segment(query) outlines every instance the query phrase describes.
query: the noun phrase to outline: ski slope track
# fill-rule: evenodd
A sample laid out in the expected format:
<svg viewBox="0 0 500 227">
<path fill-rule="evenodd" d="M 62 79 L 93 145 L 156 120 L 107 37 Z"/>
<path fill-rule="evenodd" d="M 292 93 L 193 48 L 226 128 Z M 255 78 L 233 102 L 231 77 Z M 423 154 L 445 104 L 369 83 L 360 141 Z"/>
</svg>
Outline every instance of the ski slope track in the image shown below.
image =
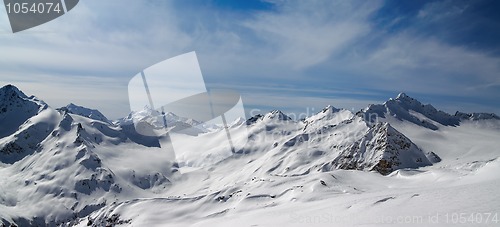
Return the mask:
<svg viewBox="0 0 500 227">
<path fill-rule="evenodd" d="M 303 120 L 295 121 L 279 110 L 233 122 L 228 127 L 248 132 L 234 135 L 232 140 L 241 147 L 229 156 L 221 156 L 226 135 L 223 125 L 203 123 L 171 113 L 165 113 L 167 125 L 190 130 L 172 131 L 181 149 L 176 151 L 162 145 L 170 141 L 166 136 L 144 136 L 135 131 L 133 121 L 146 116 L 153 116 L 153 124 L 162 122 L 163 116 L 154 110 L 144 109 L 117 120 L 110 120 L 97 110 L 72 104 L 56 109 L 33 96 L 28 96 L 11 84 L 0 88 L 0 226 L 288 226 L 500 226 L 500 198 L 497 194 L 500 186 L 500 117 L 491 113 L 446 113 L 402 93 L 382 104 L 374 104 L 356 113 L 330 106 Z M 209 150 L 199 149 L 211 145 Z"/>
</svg>

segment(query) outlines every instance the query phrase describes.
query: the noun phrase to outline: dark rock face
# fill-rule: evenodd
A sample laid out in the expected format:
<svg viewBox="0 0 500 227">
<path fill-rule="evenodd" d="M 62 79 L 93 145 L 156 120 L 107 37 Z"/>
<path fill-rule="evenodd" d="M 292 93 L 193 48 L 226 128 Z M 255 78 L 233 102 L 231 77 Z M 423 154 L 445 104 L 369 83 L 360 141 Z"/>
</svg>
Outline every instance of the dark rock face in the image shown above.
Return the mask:
<svg viewBox="0 0 500 227">
<path fill-rule="evenodd" d="M 436 154 L 431 154 L 437 157 L 430 158 L 430 153 L 426 154 L 419 148 L 408 138 L 387 123 L 378 123 L 367 132 L 362 139 L 354 143 L 345 150 L 335 159 L 334 164 L 340 169 L 373 170 L 385 175 L 390 173 L 397 169 L 408 168 L 416 168 L 430 165 L 439 159 Z"/>
<path fill-rule="evenodd" d="M 17 131 L 22 124 L 27 120 L 32 117 L 36 115 L 41 111 L 48 107 L 45 103 L 37 99 L 33 96 L 29 97 L 22 92 L 14 86 L 10 85 L 6 85 L 0 89 L 0 122 L 2 122 L 0 125 L 0 138 L 10 135 Z"/>
</svg>

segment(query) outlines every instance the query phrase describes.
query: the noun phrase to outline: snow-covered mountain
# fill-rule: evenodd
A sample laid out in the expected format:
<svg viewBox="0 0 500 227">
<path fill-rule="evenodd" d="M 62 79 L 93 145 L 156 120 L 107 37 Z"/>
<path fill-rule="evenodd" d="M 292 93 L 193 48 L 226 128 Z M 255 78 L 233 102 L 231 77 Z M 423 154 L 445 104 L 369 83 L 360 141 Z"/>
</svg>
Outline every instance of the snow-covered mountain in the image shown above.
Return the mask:
<svg viewBox="0 0 500 227">
<path fill-rule="evenodd" d="M 320 112 L 300 122 L 295 122 L 280 111 L 274 111 L 259 118 L 249 125 L 250 135 L 250 140 L 247 144 L 245 153 L 249 153 L 255 150 L 264 150 L 268 153 L 273 153 L 273 160 L 266 164 L 269 173 L 280 175 L 303 175 L 315 171 L 331 171 L 337 169 L 375 170 L 383 174 L 387 174 L 397 169 L 404 168 L 416 168 L 433 164 L 424 152 L 420 149 L 410 140 L 387 123 L 380 123 L 370 127 L 363 119 L 345 110 L 337 110 L 329 106 Z"/>
<path fill-rule="evenodd" d="M 20 91 L 15 87 L 11 85 L 7 85 L 0 89 L 0 119 L 2 123 L 0 126 L 0 137 L 4 137 L 10 135 L 16 131 L 18 127 L 22 124 L 28 119 L 34 116 L 47 107 L 47 106 L 44 102 L 37 99 L 34 96 L 28 97 Z"/>
<path fill-rule="evenodd" d="M 351 145 L 345 150 L 341 154 L 335 161 L 339 168 L 347 169 L 374 170 L 383 174 L 388 174 L 398 169 L 407 168 L 417 168 L 423 166 L 427 166 L 440 161 L 440 158 L 432 152 L 426 154 L 418 147 L 411 140 L 395 129 L 388 123 L 378 123 L 368 130 L 366 134 L 362 138 Z"/>
<path fill-rule="evenodd" d="M 170 113 L 161 114 L 152 110 L 144 109 L 112 122 L 98 111 L 72 104 L 56 110 L 34 97 L 29 97 L 10 84 L 0 89 L 0 222 L 6 226 L 13 224 L 20 226 L 71 226 L 164 225 L 181 226 L 197 225 L 231 226 L 237 223 L 262 226 L 314 224 L 328 226 L 335 224 L 329 215 L 344 217 L 357 214 L 356 222 L 339 223 L 343 226 L 377 226 L 381 223 L 372 217 L 394 217 L 406 215 L 420 215 L 427 218 L 437 212 L 445 213 L 461 209 L 465 212 L 473 212 L 472 206 L 484 212 L 494 211 L 500 204 L 489 192 L 500 186 L 500 178 L 493 174 L 500 169 L 499 153 L 500 121 L 495 114 L 467 114 L 458 112 L 452 116 L 403 94 L 380 105 L 372 105 L 357 114 L 330 106 L 302 121 L 295 121 L 279 110 L 235 122 L 229 126 L 239 132 L 233 136 L 233 142 L 240 145 L 233 155 L 220 155 L 227 135 L 222 126 L 205 124 Z M 162 127 L 165 119 L 173 134 L 169 137 L 141 135 L 135 131 L 133 121 L 140 118 Z M 170 139 L 179 140 L 182 150 L 173 150 Z M 460 192 L 461 197 L 448 197 Z"/>
<path fill-rule="evenodd" d="M 78 115 L 83 116 L 88 118 L 105 122 L 110 123 L 110 121 L 99 111 L 94 109 L 90 109 L 85 107 L 79 106 L 72 103 L 71 103 L 66 106 L 58 109 L 59 110 L 65 111 L 69 113 Z"/>
<path fill-rule="evenodd" d="M 491 119 L 500 120 L 500 117 L 493 113 L 465 113 L 457 111 L 454 116 L 462 120 L 487 120 Z"/>
<path fill-rule="evenodd" d="M 455 126 L 459 125 L 460 119 L 442 111 L 435 109 L 432 105 L 428 104 L 425 105 L 415 99 L 408 96 L 404 93 L 400 93 L 395 99 L 390 99 L 382 104 L 371 105 L 360 112 L 360 115 L 364 116 L 367 121 L 374 121 L 390 116 L 400 120 L 408 121 L 427 128 L 435 130 L 438 129 L 438 124 L 446 126 Z"/>
</svg>

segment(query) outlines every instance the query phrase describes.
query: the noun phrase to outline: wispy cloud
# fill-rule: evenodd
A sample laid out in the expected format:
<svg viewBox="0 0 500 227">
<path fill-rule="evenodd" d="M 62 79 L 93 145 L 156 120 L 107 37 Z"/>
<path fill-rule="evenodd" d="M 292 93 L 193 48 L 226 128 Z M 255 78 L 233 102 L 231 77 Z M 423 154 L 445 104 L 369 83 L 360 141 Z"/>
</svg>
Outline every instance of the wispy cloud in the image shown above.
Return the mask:
<svg viewBox="0 0 500 227">
<path fill-rule="evenodd" d="M 402 91 L 424 96 L 451 97 L 455 100 L 470 98 L 491 100 L 481 105 L 488 111 L 500 97 L 498 75 L 500 71 L 500 58 L 480 45 L 476 48 L 465 39 L 452 39 L 450 34 L 463 34 L 474 30 L 472 24 L 482 23 L 473 13 L 479 8 L 472 3 L 449 1 L 437 1 L 418 4 L 411 14 L 382 15 L 385 6 L 393 3 L 378 1 L 268 1 L 273 7 L 252 8 L 247 11 L 240 7 L 219 7 L 214 3 L 208 7 L 196 7 L 180 6 L 170 1 L 105 1 L 89 0 L 83 1 L 68 14 L 42 26 L 20 33 L 10 35 L 5 12 L 0 9 L 0 82 L 21 84 L 22 88 L 53 103 L 61 104 L 79 100 L 81 104 L 101 109 L 112 118 L 126 115 L 128 108 L 127 82 L 139 71 L 165 59 L 193 50 L 197 52 L 203 73 L 209 86 L 238 89 L 253 107 L 278 105 L 284 108 L 301 104 L 332 105 L 349 108 L 391 97 Z M 455 20 L 460 20 L 460 27 L 449 24 Z M 121 108 L 112 108 L 115 102 Z M 457 109 L 467 105 L 457 105 Z"/>
<path fill-rule="evenodd" d="M 271 61 L 274 65 L 291 67 L 297 69 L 312 66 L 325 61 L 330 56 L 335 55 L 349 47 L 357 40 L 367 35 L 370 30 L 370 25 L 368 21 L 369 16 L 381 6 L 380 1 L 358 2 L 318 1 L 298 1 L 287 4 L 282 4 L 279 12 L 265 12 L 256 15 L 255 19 L 244 22 L 244 25 L 250 28 L 256 33 L 258 38 L 264 41 L 269 47 L 269 55 L 273 57 Z"/>
</svg>

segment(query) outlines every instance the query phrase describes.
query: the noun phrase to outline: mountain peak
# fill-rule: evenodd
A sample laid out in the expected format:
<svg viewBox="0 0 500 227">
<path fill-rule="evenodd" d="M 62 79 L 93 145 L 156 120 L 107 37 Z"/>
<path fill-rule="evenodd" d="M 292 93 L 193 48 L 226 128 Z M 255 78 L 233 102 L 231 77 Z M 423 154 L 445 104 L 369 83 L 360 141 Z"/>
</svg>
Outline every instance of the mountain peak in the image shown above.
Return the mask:
<svg viewBox="0 0 500 227">
<path fill-rule="evenodd" d="M 19 90 L 17 87 L 11 84 L 8 84 L 6 85 L 1 88 L 0 89 L 1 90 L 8 89 L 6 90 L 10 89 L 14 89 Z"/>
<path fill-rule="evenodd" d="M 253 116 L 246 120 L 246 125 L 250 125 L 255 123 L 258 121 L 264 121 L 268 122 L 274 120 L 281 120 L 285 121 L 292 120 L 292 119 L 281 111 L 279 110 L 274 110 L 270 112 L 265 114 L 266 115 L 258 114 Z"/>
<path fill-rule="evenodd" d="M 281 111 L 279 110 L 274 110 L 269 113 L 265 115 L 265 118 L 271 119 L 286 120 L 290 120 L 292 119 Z"/>
<path fill-rule="evenodd" d="M 436 122 L 445 126 L 458 126 L 460 122 L 458 118 L 442 111 L 438 110 L 429 104 L 424 105 L 419 101 L 409 96 L 404 93 L 400 93 L 396 99 L 390 99 L 382 104 L 371 105 L 360 113 L 363 118 L 369 122 L 373 122 L 378 119 L 388 117 L 386 116 L 391 116 L 399 120 L 404 120 L 436 131 L 439 127 L 434 123 Z"/>
<path fill-rule="evenodd" d="M 109 123 L 110 121 L 99 111 L 95 109 L 92 109 L 77 105 L 73 103 L 71 103 L 66 106 L 58 109 L 60 109 L 66 111 L 70 113 L 78 115 L 92 119 L 101 121 Z"/>
<path fill-rule="evenodd" d="M 16 96 L 22 98 L 27 98 L 27 96 L 15 86 L 10 84 L 8 84 L 0 88 L 0 96 L 1 100 L 5 100 L 10 98 L 8 97 L 14 97 Z"/>
<path fill-rule="evenodd" d="M 439 159 L 436 154 L 430 153 L 426 154 L 406 136 L 394 128 L 387 122 L 382 122 L 376 124 L 358 141 L 347 148 L 346 150 L 342 151 L 340 156 L 334 159 L 340 169 L 374 170 L 384 175 L 386 175 L 398 169 L 409 168 L 416 168 L 431 165 Z M 430 160 L 431 156 L 438 158 Z"/>
<path fill-rule="evenodd" d="M 65 107 L 70 108 L 77 108 L 82 106 L 79 106 L 73 103 L 70 103 Z"/>
<path fill-rule="evenodd" d="M 264 115 L 258 114 L 256 115 L 255 115 L 246 120 L 246 124 L 249 125 L 253 124 L 264 117 L 262 116 Z"/>
<path fill-rule="evenodd" d="M 320 112 L 325 113 L 332 113 L 337 112 L 341 109 L 338 109 L 332 106 L 332 105 L 328 105 Z"/>
<path fill-rule="evenodd" d="M 395 101 L 401 104 L 412 106 L 422 106 L 422 103 L 418 100 L 409 96 L 405 93 L 401 92 L 402 93 L 399 93 L 395 99 L 391 99 L 387 102 L 394 101 Z"/>
<path fill-rule="evenodd" d="M 20 125 L 22 124 L 28 119 L 36 115 L 41 111 L 47 108 L 47 106 L 44 102 L 37 99 L 34 96 L 28 97 L 21 91 L 16 87 L 10 84 L 0 88 L 0 118 L 2 121 L 0 128 L 0 138 L 13 133 L 18 130 Z"/>
<path fill-rule="evenodd" d="M 335 125 L 345 120 L 352 118 L 353 114 L 350 111 L 342 109 L 338 109 L 330 105 L 328 105 L 319 112 L 318 113 L 308 117 L 303 122 L 307 124 L 305 127 L 309 127 L 307 126 L 311 124 L 326 125 Z"/>
<path fill-rule="evenodd" d="M 398 94 L 396 98 L 397 99 L 409 99 L 407 98 L 413 99 L 406 94 L 407 93 L 402 92 Z"/>
</svg>

